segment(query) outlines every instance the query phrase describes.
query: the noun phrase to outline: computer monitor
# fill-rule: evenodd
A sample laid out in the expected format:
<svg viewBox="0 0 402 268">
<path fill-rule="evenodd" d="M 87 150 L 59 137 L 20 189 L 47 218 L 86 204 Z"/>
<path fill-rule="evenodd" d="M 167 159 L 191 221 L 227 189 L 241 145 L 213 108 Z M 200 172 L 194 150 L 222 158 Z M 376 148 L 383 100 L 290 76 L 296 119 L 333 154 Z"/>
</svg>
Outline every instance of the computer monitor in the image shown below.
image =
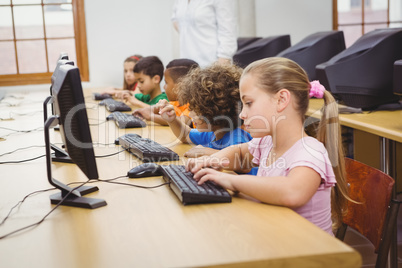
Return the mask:
<svg viewBox="0 0 402 268">
<path fill-rule="evenodd" d="M 233 62 L 244 69 L 248 64 L 257 60 L 277 55 L 280 52 L 287 48 L 291 45 L 290 39 L 290 35 L 280 35 L 278 36 L 273 36 L 260 39 L 254 42 L 237 51 L 233 57 Z"/>
<path fill-rule="evenodd" d="M 52 157 L 52 161 L 57 162 L 73 163 L 72 162 L 72 161 L 68 154 L 63 149 L 56 146 L 56 145 L 52 144 L 51 147 L 54 152 L 54 154 Z M 52 88 L 54 83 L 56 79 L 56 76 L 60 67 L 61 66 L 67 64 L 74 66 L 74 62 L 70 60 L 68 60 L 68 56 L 64 55 L 66 54 L 61 53 L 58 61 L 54 71 L 52 74 L 51 79 L 50 93 L 52 96 Z M 44 106 L 44 121 L 46 121 L 48 116 L 47 111 L 47 106 Z M 52 114 L 56 114 L 54 112 L 54 107 L 52 102 Z M 59 130 L 59 129 L 58 125 L 54 127 L 55 130 Z"/>
<path fill-rule="evenodd" d="M 296 44 L 284 50 L 277 55 L 279 57 L 283 57 L 288 58 L 294 61 L 300 65 L 307 73 L 309 77 L 310 81 L 316 80 L 316 65 L 327 61 L 337 54 L 345 49 L 345 43 L 343 31 L 327 31 L 323 32 L 318 32 L 310 35 L 306 37 Z"/>
<path fill-rule="evenodd" d="M 237 50 L 239 50 L 247 46 L 256 41 L 261 39 L 261 37 L 238 37 L 237 39 L 237 43 L 238 47 Z"/>
<path fill-rule="evenodd" d="M 398 98 L 393 92 L 393 70 L 395 61 L 402 58 L 402 28 L 387 28 L 385 29 L 377 29 L 363 35 L 348 48 L 324 63 L 317 66 L 317 78 L 339 101 L 347 106 L 369 110 L 377 109 L 382 105 L 397 102 Z"/>
<path fill-rule="evenodd" d="M 52 95 L 45 100 L 44 107 L 53 101 L 54 107 L 54 115 L 50 116 L 45 122 L 45 138 L 48 180 L 50 184 L 61 190 L 61 192 L 50 196 L 52 204 L 59 204 L 71 206 L 90 208 L 95 208 L 105 206 L 106 202 L 101 199 L 86 198 L 81 196 L 99 189 L 96 187 L 81 187 L 76 190 L 56 180 L 52 178 L 49 129 L 57 124 L 60 126 L 60 133 L 67 152 L 73 161 L 86 176 L 89 179 L 98 179 L 98 174 L 91 136 L 82 88 L 79 70 L 77 67 L 66 64 L 56 69 L 55 79 L 52 88 Z"/>
<path fill-rule="evenodd" d="M 401 95 L 402 95 L 402 60 L 398 60 L 394 62 L 393 77 L 393 90 L 394 94 Z"/>
</svg>

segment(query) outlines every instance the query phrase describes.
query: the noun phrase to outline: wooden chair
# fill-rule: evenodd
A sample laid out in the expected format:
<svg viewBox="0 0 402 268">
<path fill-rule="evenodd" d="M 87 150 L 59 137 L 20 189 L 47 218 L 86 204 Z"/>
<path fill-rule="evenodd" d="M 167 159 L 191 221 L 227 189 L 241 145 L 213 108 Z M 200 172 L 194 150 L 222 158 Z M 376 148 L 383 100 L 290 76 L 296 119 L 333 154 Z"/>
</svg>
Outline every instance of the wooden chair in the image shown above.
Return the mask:
<svg viewBox="0 0 402 268">
<path fill-rule="evenodd" d="M 346 158 L 346 164 L 347 180 L 349 184 L 349 194 L 351 199 L 360 203 L 348 202 L 348 210 L 346 215 L 344 216 L 342 226 L 336 231 L 336 237 L 343 241 L 347 227 L 348 225 L 368 239 L 375 246 L 375 253 L 377 253 L 376 268 L 386 267 L 393 231 L 396 225 L 397 218 L 400 202 L 392 199 L 393 186 L 395 182 L 393 178 L 379 170 L 352 159 Z"/>
</svg>

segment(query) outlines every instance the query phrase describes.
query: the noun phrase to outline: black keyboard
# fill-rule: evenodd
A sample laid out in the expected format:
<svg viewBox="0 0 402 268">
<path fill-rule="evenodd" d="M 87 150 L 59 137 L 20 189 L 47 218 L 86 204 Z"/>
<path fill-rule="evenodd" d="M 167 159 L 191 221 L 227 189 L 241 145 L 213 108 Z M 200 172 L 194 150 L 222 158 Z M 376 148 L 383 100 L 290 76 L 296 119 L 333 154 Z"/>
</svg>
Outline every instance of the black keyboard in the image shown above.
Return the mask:
<svg viewBox="0 0 402 268">
<path fill-rule="evenodd" d="M 118 138 L 118 143 L 125 149 L 142 160 L 144 162 L 174 161 L 179 159 L 179 155 L 170 149 L 150 139 L 144 138 L 137 134 L 126 134 Z"/>
<path fill-rule="evenodd" d="M 170 186 L 173 191 L 180 200 L 184 205 L 190 204 L 211 203 L 227 203 L 231 202 L 231 196 L 227 190 L 216 184 L 212 182 L 208 181 L 199 186 L 193 178 L 193 173 L 185 171 L 185 167 L 181 165 L 161 165 L 160 167 L 163 174 L 163 177 L 166 182 L 170 182 Z"/>
<path fill-rule="evenodd" d="M 131 111 L 131 108 L 123 102 L 119 101 L 117 101 L 111 98 L 108 98 L 103 100 L 98 104 L 101 105 L 105 105 L 107 110 L 111 112 L 118 111 Z"/>
<path fill-rule="evenodd" d="M 103 94 L 99 93 L 93 93 L 93 99 L 96 100 L 103 100 L 108 98 L 112 98 L 112 96 L 106 93 Z"/>
<path fill-rule="evenodd" d="M 117 111 L 116 111 L 107 116 L 106 120 L 114 120 L 116 124 L 120 129 L 129 128 L 141 128 L 146 126 L 146 123 L 140 118 L 131 114 L 124 113 Z"/>
</svg>

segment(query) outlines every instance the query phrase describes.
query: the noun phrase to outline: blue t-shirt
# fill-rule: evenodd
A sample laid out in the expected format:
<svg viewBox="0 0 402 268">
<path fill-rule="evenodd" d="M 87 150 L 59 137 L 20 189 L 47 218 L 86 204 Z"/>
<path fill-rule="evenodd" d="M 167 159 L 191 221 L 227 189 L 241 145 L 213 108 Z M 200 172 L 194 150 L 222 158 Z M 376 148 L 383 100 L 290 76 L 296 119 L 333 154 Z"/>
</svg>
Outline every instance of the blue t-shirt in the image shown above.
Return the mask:
<svg viewBox="0 0 402 268">
<path fill-rule="evenodd" d="M 215 149 L 220 150 L 229 146 L 232 145 L 248 142 L 252 139 L 251 135 L 247 132 L 240 128 L 237 128 L 232 131 L 228 132 L 219 140 L 215 140 L 215 136 L 213 132 L 200 132 L 196 129 L 192 129 L 189 134 L 190 139 L 194 144 Z"/>
</svg>

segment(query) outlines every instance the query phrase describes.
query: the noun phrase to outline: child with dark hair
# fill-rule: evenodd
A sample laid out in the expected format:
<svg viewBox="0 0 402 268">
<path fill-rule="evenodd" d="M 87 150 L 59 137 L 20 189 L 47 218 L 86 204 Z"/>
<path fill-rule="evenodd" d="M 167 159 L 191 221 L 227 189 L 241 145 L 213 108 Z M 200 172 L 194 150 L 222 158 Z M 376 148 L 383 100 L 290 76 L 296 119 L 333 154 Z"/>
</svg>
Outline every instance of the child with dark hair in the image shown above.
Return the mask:
<svg viewBox="0 0 402 268">
<path fill-rule="evenodd" d="M 177 85 L 180 79 L 186 75 L 191 69 L 200 67 L 195 61 L 188 59 L 175 59 L 170 62 L 166 67 L 164 74 L 165 79 L 165 83 L 164 88 L 170 104 L 173 105 L 176 115 L 187 125 L 192 125 L 192 122 L 189 116 L 188 104 L 182 104 L 178 101 L 177 92 Z M 158 104 L 151 106 L 151 108 L 143 108 L 135 110 L 132 114 L 141 117 L 147 120 L 151 120 L 162 125 L 168 125 L 168 123 L 163 119 L 159 113 L 160 106 Z"/>
<path fill-rule="evenodd" d="M 240 128 L 241 122 L 238 116 L 241 108 L 240 103 L 239 82 L 241 74 L 241 69 L 234 65 L 224 65 L 215 64 L 203 69 L 197 68 L 193 69 L 185 76 L 180 81 L 178 85 L 178 97 L 181 103 L 188 103 L 191 117 L 196 129 L 192 129 L 176 117 L 173 106 L 166 101 L 159 101 L 161 117 L 166 120 L 174 133 L 183 143 L 190 143 L 199 145 L 186 153 L 185 156 L 190 157 L 198 157 L 204 155 L 209 155 L 230 145 L 247 142 L 251 140 L 251 136 L 246 132 Z"/>
<path fill-rule="evenodd" d="M 159 100 L 164 99 L 168 99 L 165 93 L 161 91 L 160 83 L 163 78 L 164 67 L 163 64 L 159 58 L 155 56 L 149 56 L 141 59 L 134 67 L 134 73 L 137 80 L 137 87 L 141 93 L 133 95 L 127 92 L 122 95 L 123 99 L 133 105 L 141 107 L 148 107 L 151 105 L 156 104 Z"/>
</svg>

